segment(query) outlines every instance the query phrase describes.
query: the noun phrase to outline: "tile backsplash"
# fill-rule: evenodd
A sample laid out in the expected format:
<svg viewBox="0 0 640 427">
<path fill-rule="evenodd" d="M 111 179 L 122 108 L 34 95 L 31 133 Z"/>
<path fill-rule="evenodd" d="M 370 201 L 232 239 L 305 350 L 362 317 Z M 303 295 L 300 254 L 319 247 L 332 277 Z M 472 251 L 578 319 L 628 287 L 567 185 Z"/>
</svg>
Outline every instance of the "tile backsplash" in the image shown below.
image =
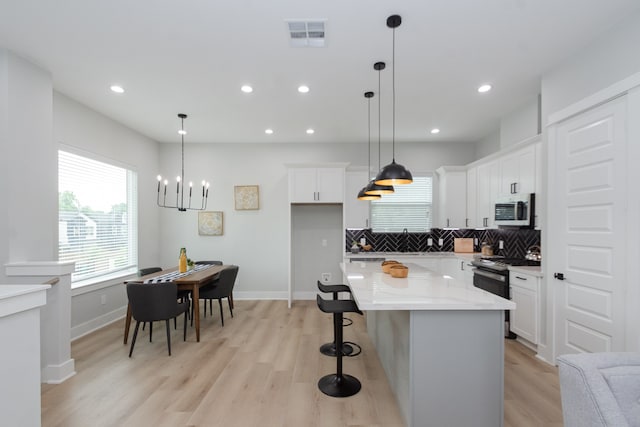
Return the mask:
<svg viewBox="0 0 640 427">
<path fill-rule="evenodd" d="M 477 243 L 474 247 L 474 251 L 480 252 L 480 246 L 484 241 L 494 246 L 494 254 L 517 258 L 523 258 L 530 247 L 535 245 L 540 246 L 540 231 L 527 229 L 487 229 L 483 230 L 467 229 L 434 229 L 426 233 L 374 233 L 369 229 L 345 229 L 345 250 L 349 251 L 353 241 L 359 242 L 363 236 L 368 244 L 372 245 L 373 251 L 380 252 L 452 252 L 454 248 L 454 238 L 472 238 L 477 239 Z M 498 249 L 500 239 L 504 245 L 503 251 Z M 443 246 L 438 245 L 439 239 L 443 239 Z M 428 246 L 429 237 L 433 242 L 432 246 Z"/>
</svg>

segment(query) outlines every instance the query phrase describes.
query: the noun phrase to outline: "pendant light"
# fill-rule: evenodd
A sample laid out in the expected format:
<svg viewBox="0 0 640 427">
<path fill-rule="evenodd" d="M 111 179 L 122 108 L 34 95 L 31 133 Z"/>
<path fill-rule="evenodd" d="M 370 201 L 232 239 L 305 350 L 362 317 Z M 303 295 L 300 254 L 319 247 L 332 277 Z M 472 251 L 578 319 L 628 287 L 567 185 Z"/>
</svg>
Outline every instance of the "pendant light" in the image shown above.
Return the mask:
<svg viewBox="0 0 640 427">
<path fill-rule="evenodd" d="M 383 185 L 388 185 L 409 184 L 413 182 L 413 179 L 410 171 L 403 166 L 395 162 L 395 30 L 401 23 L 401 17 L 398 15 L 392 15 L 387 18 L 387 26 L 393 30 L 392 61 L 392 97 L 393 101 L 392 108 L 393 113 L 392 128 L 392 162 L 384 167 L 378 174 L 375 180 L 376 184 Z"/>
<path fill-rule="evenodd" d="M 159 207 L 175 209 L 181 212 L 189 210 L 206 210 L 209 187 L 209 182 L 202 181 L 202 197 L 199 207 L 191 207 L 193 188 L 193 183 L 189 182 L 188 200 L 185 206 L 184 154 L 184 136 L 186 132 L 184 129 L 184 121 L 188 115 L 181 113 L 177 117 L 181 119 L 181 128 L 178 132 L 181 136 L 181 175 L 177 176 L 176 195 L 176 199 L 175 204 L 167 203 L 167 190 L 168 180 L 164 179 L 164 189 L 161 201 L 161 188 L 162 178 L 159 174 L 157 177 L 158 182 L 157 191 L 157 204 Z"/>
<path fill-rule="evenodd" d="M 378 93 L 379 97 L 378 102 L 378 171 L 380 170 L 381 136 L 381 71 L 385 68 L 386 64 L 383 62 L 377 62 L 374 64 L 374 68 L 378 73 Z M 390 185 L 380 185 L 375 183 L 375 180 L 371 180 L 365 189 L 365 194 L 381 195 L 394 193 L 394 187 Z"/>
<path fill-rule="evenodd" d="M 367 174 L 369 174 L 371 168 L 370 161 L 371 157 L 370 152 L 371 143 L 370 116 L 370 103 L 371 99 L 374 95 L 374 93 L 370 91 L 364 93 L 365 98 L 367 98 L 368 106 L 368 167 Z M 381 198 L 381 195 L 367 194 L 365 191 L 367 187 L 363 187 L 359 192 L 357 196 L 358 200 L 376 200 Z"/>
</svg>

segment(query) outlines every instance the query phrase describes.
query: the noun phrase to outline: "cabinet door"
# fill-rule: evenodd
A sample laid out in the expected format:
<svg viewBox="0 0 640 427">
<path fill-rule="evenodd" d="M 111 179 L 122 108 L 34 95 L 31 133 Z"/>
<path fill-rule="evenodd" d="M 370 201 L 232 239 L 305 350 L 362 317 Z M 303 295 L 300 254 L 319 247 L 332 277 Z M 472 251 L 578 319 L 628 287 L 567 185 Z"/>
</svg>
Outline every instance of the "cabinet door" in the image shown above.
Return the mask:
<svg viewBox="0 0 640 427">
<path fill-rule="evenodd" d="M 340 168 L 293 168 L 289 170 L 289 198 L 291 203 L 343 203 L 344 199 L 344 169 Z"/>
<path fill-rule="evenodd" d="M 317 201 L 317 193 L 316 186 L 317 174 L 315 168 L 293 168 L 289 170 L 289 198 L 291 203 L 312 203 Z"/>
<path fill-rule="evenodd" d="M 532 193 L 535 191 L 535 149 L 532 145 L 505 156 L 500 161 L 500 187 L 499 194 Z"/>
<path fill-rule="evenodd" d="M 541 213 L 544 211 L 546 203 L 545 198 L 545 193 L 542 182 L 542 164 L 543 160 L 542 155 L 542 142 L 535 143 L 535 171 L 534 169 L 535 183 L 534 192 L 536 196 L 535 228 L 540 230 L 543 227 L 542 222 L 542 217 Z"/>
<path fill-rule="evenodd" d="M 465 226 L 468 228 L 474 228 L 480 225 L 477 222 L 478 217 L 477 202 L 477 170 L 475 167 L 467 170 L 466 175 L 467 180 L 466 189 L 467 198 L 466 201 L 466 209 L 467 217 Z"/>
<path fill-rule="evenodd" d="M 439 227 L 445 227 L 464 228 L 466 223 L 466 171 L 448 171 L 443 173 L 439 172 L 439 204 L 438 208 L 439 216 Z"/>
<path fill-rule="evenodd" d="M 344 178 L 345 180 L 344 169 L 340 168 L 319 168 L 316 170 L 317 176 L 317 184 L 316 188 L 317 194 L 317 200 L 316 201 L 324 203 L 344 203 Z"/>
<path fill-rule="evenodd" d="M 518 272 L 510 271 L 510 289 L 511 299 L 515 302 L 517 306 L 516 310 L 511 310 L 511 330 L 518 335 L 536 345 L 539 340 L 538 336 L 539 332 L 538 324 L 539 320 L 538 314 L 539 310 L 539 279 L 534 276 Z"/>
<path fill-rule="evenodd" d="M 511 296 L 511 300 L 516 303 L 518 309 L 510 311 L 510 328 L 512 332 L 534 344 L 538 344 L 537 311 L 537 297 L 536 293 L 528 289 L 513 285 L 511 285 L 510 290 Z"/>
<path fill-rule="evenodd" d="M 495 228 L 494 219 L 494 204 L 499 192 L 499 164 L 497 160 L 477 166 L 477 173 L 477 227 Z"/>
<path fill-rule="evenodd" d="M 344 204 L 345 218 L 345 224 L 346 228 L 369 228 L 370 201 L 358 200 L 357 195 L 362 188 L 367 185 L 370 179 L 366 171 L 348 171 L 345 175 L 345 200 Z"/>
</svg>

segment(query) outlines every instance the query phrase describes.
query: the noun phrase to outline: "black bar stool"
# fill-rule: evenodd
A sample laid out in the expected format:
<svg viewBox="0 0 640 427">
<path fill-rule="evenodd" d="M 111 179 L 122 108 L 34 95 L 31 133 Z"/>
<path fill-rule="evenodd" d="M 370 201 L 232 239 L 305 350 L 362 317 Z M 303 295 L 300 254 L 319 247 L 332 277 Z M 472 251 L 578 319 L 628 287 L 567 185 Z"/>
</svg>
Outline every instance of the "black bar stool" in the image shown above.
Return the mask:
<svg viewBox="0 0 640 427">
<path fill-rule="evenodd" d="M 334 327 L 336 331 L 336 349 L 337 371 L 335 374 L 330 374 L 323 377 L 319 380 L 318 385 L 319 389 L 325 394 L 335 397 L 346 397 L 354 395 L 361 389 L 361 384 L 359 380 L 351 375 L 343 374 L 342 369 L 343 347 L 343 331 L 342 327 L 343 317 L 343 313 L 349 312 L 362 314 L 353 300 L 326 300 L 317 295 L 317 303 L 320 310 L 324 312 L 333 314 Z"/>
<path fill-rule="evenodd" d="M 338 294 L 341 292 L 346 292 L 351 293 L 350 288 L 346 285 L 341 284 L 331 285 L 324 284 L 318 280 L 317 285 L 319 290 L 324 293 L 333 293 L 333 300 L 338 300 Z M 336 341 L 337 331 L 334 324 L 334 338 L 333 342 L 326 343 L 320 346 L 320 352 L 325 355 L 335 357 L 336 355 Z M 354 350 L 352 346 L 347 343 L 343 343 L 343 355 L 348 356 L 352 354 Z M 343 320 L 350 322 L 341 326 L 348 326 L 352 324 L 351 319 L 344 318 Z"/>
</svg>

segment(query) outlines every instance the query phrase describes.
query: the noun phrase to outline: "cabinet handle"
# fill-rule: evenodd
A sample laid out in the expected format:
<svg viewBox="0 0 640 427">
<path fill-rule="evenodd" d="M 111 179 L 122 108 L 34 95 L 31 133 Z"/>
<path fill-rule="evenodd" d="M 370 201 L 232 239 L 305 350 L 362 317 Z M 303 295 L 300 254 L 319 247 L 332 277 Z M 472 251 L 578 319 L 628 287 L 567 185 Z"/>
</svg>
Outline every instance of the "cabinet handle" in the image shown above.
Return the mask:
<svg viewBox="0 0 640 427">
<path fill-rule="evenodd" d="M 525 281 L 528 279 L 523 277 L 517 276 L 514 277 L 521 280 L 525 280 Z"/>
<path fill-rule="evenodd" d="M 449 227 L 450 221 L 448 217 L 447 219 L 447 225 L 445 226 Z"/>
<path fill-rule="evenodd" d="M 464 261 L 460 261 L 460 270 L 463 271 L 464 271 Z"/>
<path fill-rule="evenodd" d="M 488 226 L 488 217 L 484 217 L 483 220 L 483 226 L 486 227 Z"/>
<path fill-rule="evenodd" d="M 468 228 L 469 226 L 469 220 L 467 217 L 465 220 L 465 227 Z"/>
<path fill-rule="evenodd" d="M 365 219 L 365 228 L 369 228 L 369 219 Z"/>
</svg>

